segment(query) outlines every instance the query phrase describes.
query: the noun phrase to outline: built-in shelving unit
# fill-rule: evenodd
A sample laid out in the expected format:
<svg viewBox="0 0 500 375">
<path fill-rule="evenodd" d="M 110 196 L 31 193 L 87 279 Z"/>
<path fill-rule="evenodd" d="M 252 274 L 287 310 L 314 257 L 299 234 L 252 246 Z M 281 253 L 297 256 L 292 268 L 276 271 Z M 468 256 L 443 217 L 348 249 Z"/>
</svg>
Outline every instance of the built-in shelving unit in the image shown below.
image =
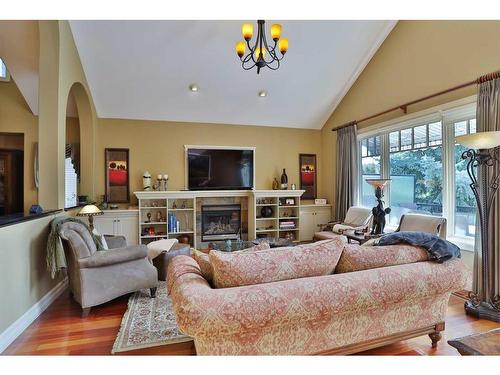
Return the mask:
<svg viewBox="0 0 500 375">
<path fill-rule="evenodd" d="M 255 192 L 253 197 L 254 201 L 253 224 L 255 238 L 288 238 L 298 242 L 300 237 L 299 235 L 300 217 L 300 197 L 304 192 L 301 190 L 271 190 L 269 191 L 261 191 Z"/>
<path fill-rule="evenodd" d="M 176 238 L 183 234 L 189 236 L 191 246 L 197 248 L 197 231 L 200 226 L 196 224 L 197 210 L 196 199 L 215 197 L 248 197 L 248 240 L 264 237 L 291 237 L 295 241 L 299 241 L 300 209 L 300 198 L 304 191 L 300 190 L 251 190 L 249 191 L 163 191 L 135 192 L 139 202 L 139 243 L 144 244 L 163 238 Z M 169 218 L 173 214 L 179 223 L 179 230 L 169 229 Z M 272 211 L 268 218 L 261 214 L 266 207 Z"/>
<path fill-rule="evenodd" d="M 161 239 L 176 238 L 182 235 L 188 235 L 191 246 L 195 246 L 194 228 L 196 223 L 195 214 L 195 198 L 183 198 L 169 197 L 159 194 L 144 196 L 139 197 L 139 234 L 140 244 L 144 244 Z"/>
</svg>

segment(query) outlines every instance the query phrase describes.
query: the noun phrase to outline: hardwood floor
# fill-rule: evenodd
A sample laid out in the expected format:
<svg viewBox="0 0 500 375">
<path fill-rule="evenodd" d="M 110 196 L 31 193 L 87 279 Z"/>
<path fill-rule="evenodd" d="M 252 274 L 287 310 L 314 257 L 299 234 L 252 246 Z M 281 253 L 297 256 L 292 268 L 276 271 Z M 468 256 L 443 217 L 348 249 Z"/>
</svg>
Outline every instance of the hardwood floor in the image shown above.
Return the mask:
<svg viewBox="0 0 500 375">
<path fill-rule="evenodd" d="M 62 295 L 18 338 L 13 343 L 3 354 L 12 355 L 109 355 L 119 329 L 122 317 L 127 307 L 128 296 L 121 297 L 111 302 L 92 309 L 89 316 L 83 320 L 80 316 L 81 312 L 79 305 L 72 300 L 67 292 Z M 360 353 L 366 355 L 458 355 L 457 351 L 447 344 L 447 340 L 500 327 L 500 324 L 484 320 L 479 320 L 465 315 L 463 307 L 463 299 L 452 295 L 450 302 L 446 322 L 446 327 L 443 336 L 436 349 L 432 349 L 430 339 L 426 336 L 420 337 Z M 123 355 L 190 355 L 195 354 L 194 345 L 189 342 L 119 353 Z"/>
</svg>

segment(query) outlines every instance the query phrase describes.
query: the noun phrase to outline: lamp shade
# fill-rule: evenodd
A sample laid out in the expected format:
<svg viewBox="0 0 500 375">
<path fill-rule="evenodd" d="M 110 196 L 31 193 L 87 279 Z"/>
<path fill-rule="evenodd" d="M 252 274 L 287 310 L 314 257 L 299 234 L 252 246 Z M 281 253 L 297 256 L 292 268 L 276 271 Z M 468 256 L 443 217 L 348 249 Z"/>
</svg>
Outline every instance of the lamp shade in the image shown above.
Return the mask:
<svg viewBox="0 0 500 375">
<path fill-rule="evenodd" d="M 241 58 L 244 55 L 246 46 L 244 42 L 241 41 L 237 43 L 235 47 L 237 55 Z"/>
<path fill-rule="evenodd" d="M 271 35 L 273 40 L 277 40 L 280 38 L 281 34 L 282 26 L 279 24 L 273 24 L 271 27 Z"/>
<path fill-rule="evenodd" d="M 375 187 L 375 188 L 380 187 L 378 188 L 382 189 L 392 180 L 390 179 L 366 179 L 365 181 L 369 184 Z"/>
<path fill-rule="evenodd" d="M 281 53 L 284 54 L 287 52 L 288 48 L 288 39 L 284 38 L 279 40 L 278 46 Z"/>
<path fill-rule="evenodd" d="M 245 23 L 242 27 L 242 34 L 245 40 L 247 40 L 247 41 L 251 39 L 253 35 L 253 25 L 249 23 Z"/>
<path fill-rule="evenodd" d="M 102 215 L 103 213 L 97 206 L 93 205 L 85 205 L 77 214 L 77 216 L 89 216 Z"/>
<path fill-rule="evenodd" d="M 456 138 L 456 142 L 470 149 L 489 149 L 494 148 L 500 145 L 500 131 L 489 131 L 485 132 L 482 132 L 460 136 Z"/>
</svg>

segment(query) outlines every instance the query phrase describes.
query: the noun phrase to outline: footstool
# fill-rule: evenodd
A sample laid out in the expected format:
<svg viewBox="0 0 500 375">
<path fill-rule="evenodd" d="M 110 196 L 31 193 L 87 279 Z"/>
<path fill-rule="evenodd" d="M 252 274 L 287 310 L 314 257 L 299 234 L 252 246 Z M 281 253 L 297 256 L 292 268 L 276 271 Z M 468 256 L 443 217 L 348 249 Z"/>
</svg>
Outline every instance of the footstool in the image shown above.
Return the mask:
<svg viewBox="0 0 500 375">
<path fill-rule="evenodd" d="M 153 264 L 158 270 L 158 279 L 164 282 L 167 278 L 167 268 L 170 261 L 173 257 L 180 255 L 185 255 L 190 256 L 191 252 L 189 244 L 175 243 L 169 251 L 162 252 L 152 260 Z"/>
</svg>

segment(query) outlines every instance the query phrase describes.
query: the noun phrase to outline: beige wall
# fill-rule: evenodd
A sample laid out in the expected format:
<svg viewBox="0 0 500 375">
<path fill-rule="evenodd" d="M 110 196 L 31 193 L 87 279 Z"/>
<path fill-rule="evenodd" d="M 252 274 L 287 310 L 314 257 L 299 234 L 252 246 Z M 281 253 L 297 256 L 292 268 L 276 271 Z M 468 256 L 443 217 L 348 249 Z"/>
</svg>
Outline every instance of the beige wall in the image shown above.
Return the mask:
<svg viewBox="0 0 500 375">
<path fill-rule="evenodd" d="M 334 180 L 336 134 L 330 129 L 346 122 L 364 117 L 392 107 L 474 79 L 481 75 L 500 69 L 500 21 L 400 21 L 396 26 L 322 129 L 323 177 L 321 181 L 324 190 L 330 199 L 334 198 L 335 186 Z M 409 108 L 409 112 L 413 112 L 477 93 L 476 87 L 470 87 Z M 379 118 L 377 122 L 396 117 L 402 113 L 395 113 L 390 116 Z M 373 123 L 361 123 L 361 127 L 372 125 Z"/>
<path fill-rule="evenodd" d="M 298 166 L 300 153 L 316 153 L 321 174 L 320 138 L 321 132 L 317 130 L 310 130 L 267 127 L 202 124 L 127 120 L 99 119 L 96 146 L 96 167 L 97 199 L 104 194 L 104 148 L 130 148 L 131 192 L 142 189 L 142 175 L 147 170 L 154 176 L 160 173 L 167 173 L 169 177 L 169 190 L 184 189 L 184 144 L 239 146 L 256 146 L 256 189 L 272 189 L 272 178 L 281 176 L 282 168 L 286 168 L 290 184 L 295 183 L 299 187 L 299 175 Z"/>
<path fill-rule="evenodd" d="M 51 215 L 46 217 L 0 228 L 0 260 L 0 273 L 1 277 L 0 296 L 0 334 L 52 289 L 60 279 L 52 280 L 46 269 L 45 261 L 47 238 L 49 231 L 49 223 L 55 216 Z"/>
<path fill-rule="evenodd" d="M 0 82 L 0 132 L 11 133 L 22 133 L 24 137 L 24 205 L 25 211 L 28 211 L 32 204 L 36 204 L 38 200 L 38 193 L 34 181 L 34 171 L 33 166 L 35 150 L 35 145 L 38 140 L 38 121 L 37 117 L 33 115 L 13 80 L 9 82 Z"/>
</svg>

